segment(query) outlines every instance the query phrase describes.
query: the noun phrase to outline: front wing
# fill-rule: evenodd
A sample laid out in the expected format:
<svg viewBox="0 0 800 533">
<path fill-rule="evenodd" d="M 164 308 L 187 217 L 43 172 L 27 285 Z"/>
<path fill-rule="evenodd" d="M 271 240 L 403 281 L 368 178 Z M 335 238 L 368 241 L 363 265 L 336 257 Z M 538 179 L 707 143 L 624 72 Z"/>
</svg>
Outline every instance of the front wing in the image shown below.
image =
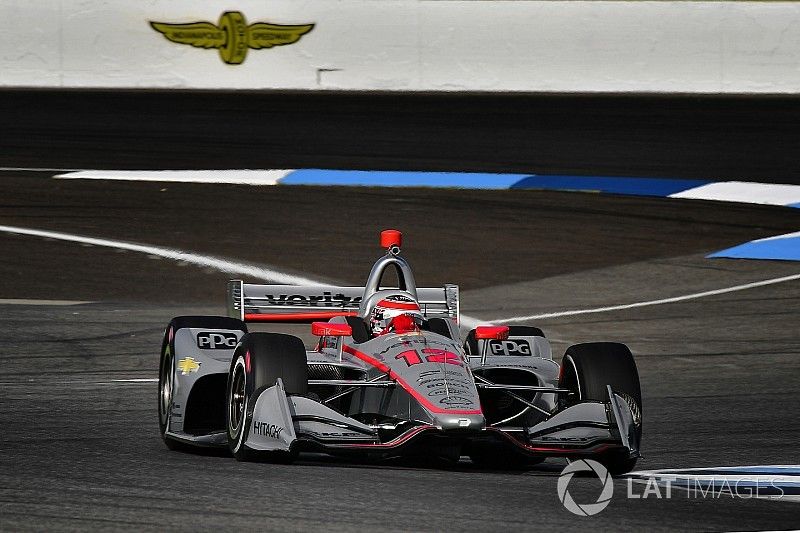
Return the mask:
<svg viewBox="0 0 800 533">
<path fill-rule="evenodd" d="M 533 457 L 562 456 L 567 457 L 590 456 L 612 450 L 626 450 L 630 457 L 639 457 L 639 439 L 633 414 L 624 399 L 609 388 L 608 402 L 581 402 L 560 411 L 548 419 L 528 428 L 500 428 L 492 427 L 444 430 L 429 424 L 406 422 L 389 431 L 377 429 L 342 414 L 317 401 L 301 396 L 286 395 L 280 381 L 274 386 L 263 390 L 256 399 L 247 427 L 244 445 L 253 450 L 268 451 L 316 451 L 339 455 L 355 454 L 382 457 L 397 457 L 445 443 L 467 447 L 471 445 L 496 446 L 499 454 L 508 451 Z"/>
</svg>

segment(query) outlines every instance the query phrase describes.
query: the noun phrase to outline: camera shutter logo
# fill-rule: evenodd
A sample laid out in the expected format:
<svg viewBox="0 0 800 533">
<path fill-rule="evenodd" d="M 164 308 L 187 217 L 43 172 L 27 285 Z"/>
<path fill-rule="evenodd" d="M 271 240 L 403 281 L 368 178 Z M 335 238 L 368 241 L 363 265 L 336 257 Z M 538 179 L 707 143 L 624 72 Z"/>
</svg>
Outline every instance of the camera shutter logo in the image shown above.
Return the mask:
<svg viewBox="0 0 800 533">
<path fill-rule="evenodd" d="M 613 480 L 608 471 L 603 465 L 593 460 L 581 460 L 570 462 L 560 475 L 557 484 L 557 491 L 560 500 L 567 510 L 578 516 L 592 516 L 601 512 L 608 506 L 612 498 L 614 489 Z M 593 472 L 599 479 L 603 487 L 595 503 L 578 504 L 573 498 L 568 489 L 574 475 L 580 472 Z"/>
</svg>

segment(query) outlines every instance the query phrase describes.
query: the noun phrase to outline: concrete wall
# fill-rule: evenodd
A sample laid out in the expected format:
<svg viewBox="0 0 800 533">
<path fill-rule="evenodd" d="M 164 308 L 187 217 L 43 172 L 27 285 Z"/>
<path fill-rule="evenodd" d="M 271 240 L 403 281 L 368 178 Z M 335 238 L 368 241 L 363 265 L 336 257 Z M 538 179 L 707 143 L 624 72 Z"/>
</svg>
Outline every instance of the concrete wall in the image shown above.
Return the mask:
<svg viewBox="0 0 800 533">
<path fill-rule="evenodd" d="M 146 87 L 443 91 L 797 93 L 800 89 L 800 2 L 589 1 L 465 0 L 240 0 L 225 5 L 209 0 L 6 0 L 0 4 L 0 85 L 54 87 Z M 261 49 L 248 49 L 241 64 L 226 64 L 217 48 L 206 49 L 172 42 L 150 26 L 150 22 L 181 23 L 208 21 L 218 26 L 224 9 L 239 11 L 248 23 L 314 24 L 314 28 L 292 44 Z M 246 38 L 211 28 L 217 38 L 246 42 Z"/>
</svg>

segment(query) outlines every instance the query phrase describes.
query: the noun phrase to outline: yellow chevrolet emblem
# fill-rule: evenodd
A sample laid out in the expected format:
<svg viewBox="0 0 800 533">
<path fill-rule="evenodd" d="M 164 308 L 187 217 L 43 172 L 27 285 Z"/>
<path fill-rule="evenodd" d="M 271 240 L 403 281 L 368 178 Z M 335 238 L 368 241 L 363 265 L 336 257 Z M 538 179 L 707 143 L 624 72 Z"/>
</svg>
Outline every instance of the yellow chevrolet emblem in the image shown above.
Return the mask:
<svg viewBox="0 0 800 533">
<path fill-rule="evenodd" d="M 237 11 L 229 11 L 222 14 L 218 25 L 208 22 L 199 22 L 176 24 L 150 21 L 152 28 L 161 33 L 170 41 L 181 44 L 185 44 L 200 48 L 218 48 L 222 60 L 227 64 L 238 65 L 245 61 L 248 49 L 259 49 L 292 44 L 296 42 L 304 35 L 313 29 L 314 24 L 292 25 L 283 25 L 260 22 L 248 25 L 243 14 Z"/>
<path fill-rule="evenodd" d="M 187 357 L 178 361 L 178 368 L 181 372 L 182 375 L 186 375 L 189 373 L 198 371 L 202 363 L 195 361 L 192 357 Z"/>
</svg>

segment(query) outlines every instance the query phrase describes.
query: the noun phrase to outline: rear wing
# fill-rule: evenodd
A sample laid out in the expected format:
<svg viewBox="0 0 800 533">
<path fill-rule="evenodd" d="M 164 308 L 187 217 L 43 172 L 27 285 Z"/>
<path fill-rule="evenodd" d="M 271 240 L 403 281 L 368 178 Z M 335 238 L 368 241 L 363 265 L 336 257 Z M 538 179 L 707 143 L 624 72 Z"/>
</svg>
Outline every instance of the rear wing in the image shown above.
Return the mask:
<svg viewBox="0 0 800 533">
<path fill-rule="evenodd" d="M 227 289 L 227 300 L 228 316 L 247 322 L 294 322 L 307 323 L 319 320 L 326 320 L 339 316 L 356 316 L 364 293 L 365 287 L 343 287 L 323 285 L 310 286 L 248 284 L 240 280 L 230 280 Z M 441 317 L 459 320 L 459 286 L 447 284 L 440 288 L 417 288 L 418 301 L 423 315 L 427 318 Z"/>
</svg>

